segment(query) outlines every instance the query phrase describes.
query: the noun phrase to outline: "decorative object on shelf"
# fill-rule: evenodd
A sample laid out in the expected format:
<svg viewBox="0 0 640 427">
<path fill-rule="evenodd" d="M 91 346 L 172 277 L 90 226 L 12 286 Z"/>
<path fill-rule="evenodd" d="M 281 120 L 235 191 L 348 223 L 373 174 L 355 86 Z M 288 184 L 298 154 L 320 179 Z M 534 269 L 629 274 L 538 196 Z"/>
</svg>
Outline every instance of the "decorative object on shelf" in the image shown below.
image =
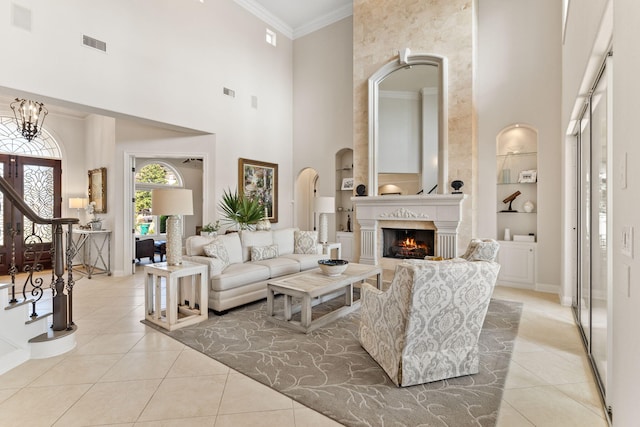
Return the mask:
<svg viewBox="0 0 640 427">
<path fill-rule="evenodd" d="M 524 170 L 520 172 L 519 176 L 518 183 L 533 183 L 537 182 L 537 170 Z"/>
<path fill-rule="evenodd" d="M 509 228 L 505 228 L 504 233 L 504 240 L 506 241 L 510 241 L 511 239 L 511 232 Z"/>
<path fill-rule="evenodd" d="M 264 212 L 264 217 L 256 223 L 256 230 L 259 231 L 267 231 L 271 229 L 271 223 L 269 219 L 268 218 L 268 212 L 266 206 Z"/>
<path fill-rule="evenodd" d="M 87 225 L 90 229 L 96 231 L 101 230 L 102 226 L 102 219 L 97 216 L 96 205 L 96 201 L 92 201 L 87 204 L 86 210 L 87 214 L 91 217 Z"/>
<path fill-rule="evenodd" d="M 366 186 L 363 184 L 359 184 L 356 188 L 356 195 L 359 196 L 365 196 L 366 192 Z"/>
<path fill-rule="evenodd" d="M 28 141 L 32 140 L 41 133 L 43 123 L 45 118 L 48 113 L 43 103 L 24 99 L 16 98 L 15 101 L 10 104 L 10 106 L 13 111 L 17 126 L 24 138 Z"/>
<path fill-rule="evenodd" d="M 89 202 L 94 202 L 94 208 L 96 213 L 107 213 L 107 191 L 106 187 L 107 179 L 105 167 L 98 168 L 88 171 L 89 185 L 88 192 Z"/>
<path fill-rule="evenodd" d="M 528 200 L 523 205 L 523 210 L 528 213 L 530 213 L 534 211 L 535 207 L 534 203 L 532 201 Z"/>
<path fill-rule="evenodd" d="M 508 152 L 504 157 L 502 164 L 500 168 L 501 177 L 498 178 L 500 179 L 503 184 L 507 184 L 511 183 L 511 171 L 508 166 L 508 161 L 510 157 L 513 153 L 512 152 Z"/>
<path fill-rule="evenodd" d="M 214 237 L 216 236 L 218 231 L 220 227 L 220 222 L 219 220 L 214 223 L 209 223 L 203 226 L 200 232 L 200 236 Z"/>
<path fill-rule="evenodd" d="M 347 230 L 345 231 L 350 232 L 352 232 L 351 227 L 351 219 L 350 215 L 347 215 Z"/>
<path fill-rule="evenodd" d="M 240 195 L 252 200 L 257 200 L 262 207 L 266 208 L 266 219 L 273 223 L 278 223 L 278 164 L 240 158 L 238 169 L 238 186 Z"/>
<path fill-rule="evenodd" d="M 69 198 L 69 208 L 72 209 L 77 209 L 77 214 L 79 219 L 80 217 L 80 209 L 86 209 L 88 204 L 88 199 L 86 198 Z"/>
<path fill-rule="evenodd" d="M 330 276 L 338 276 L 344 272 L 348 266 L 348 261 L 339 259 L 324 259 L 318 261 L 321 270 L 325 275 Z"/>
<path fill-rule="evenodd" d="M 236 229 L 235 231 L 250 229 L 261 220 L 264 218 L 265 211 L 257 198 L 252 199 L 239 195 L 237 189 L 233 192 L 229 189 L 223 192 L 222 200 L 219 203 L 219 210 L 223 217 L 223 221 L 233 225 Z"/>
<path fill-rule="evenodd" d="M 460 187 L 461 189 L 464 185 L 463 181 L 459 180 L 455 180 L 451 182 L 451 185 L 454 190 L 452 194 L 461 194 Z"/>
<path fill-rule="evenodd" d="M 522 193 L 519 191 L 517 191 L 512 194 L 503 200 L 503 203 L 509 203 L 508 209 L 504 210 L 499 211 L 501 212 L 517 212 L 517 211 L 512 209 L 512 203 L 514 199 Z"/>
<path fill-rule="evenodd" d="M 353 177 L 349 177 L 347 178 L 343 178 L 341 186 L 341 190 L 353 190 L 354 186 L 354 181 Z"/>
<path fill-rule="evenodd" d="M 193 215 L 193 198 L 191 189 L 173 189 L 156 189 L 152 190 L 152 211 L 154 215 L 168 215 L 167 224 L 166 259 L 167 265 L 178 265 L 182 264 L 182 233 L 180 215 Z"/>
<path fill-rule="evenodd" d="M 316 197 L 314 200 L 314 210 L 319 216 L 319 242 L 325 244 L 328 240 L 328 221 L 327 214 L 335 212 L 335 197 Z"/>
</svg>

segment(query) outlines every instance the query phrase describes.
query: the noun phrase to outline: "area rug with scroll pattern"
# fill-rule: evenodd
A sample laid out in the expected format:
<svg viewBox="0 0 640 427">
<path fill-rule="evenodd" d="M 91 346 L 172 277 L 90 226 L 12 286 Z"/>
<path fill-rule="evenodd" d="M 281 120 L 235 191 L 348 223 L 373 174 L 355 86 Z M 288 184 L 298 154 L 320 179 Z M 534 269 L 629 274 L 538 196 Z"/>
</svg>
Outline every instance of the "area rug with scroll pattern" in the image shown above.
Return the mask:
<svg viewBox="0 0 640 427">
<path fill-rule="evenodd" d="M 358 310 L 324 327 L 305 335 L 267 321 L 265 300 L 232 310 L 222 317 L 209 313 L 209 319 L 196 325 L 173 331 L 159 330 L 190 347 L 280 392 L 298 402 L 347 426 L 495 426 L 522 308 L 520 303 L 492 299 L 479 340 L 480 370 L 478 374 L 402 388 L 396 387 L 379 366 L 359 344 L 358 336 L 359 314 Z M 282 304 L 282 298 L 276 298 L 276 304 Z"/>
</svg>

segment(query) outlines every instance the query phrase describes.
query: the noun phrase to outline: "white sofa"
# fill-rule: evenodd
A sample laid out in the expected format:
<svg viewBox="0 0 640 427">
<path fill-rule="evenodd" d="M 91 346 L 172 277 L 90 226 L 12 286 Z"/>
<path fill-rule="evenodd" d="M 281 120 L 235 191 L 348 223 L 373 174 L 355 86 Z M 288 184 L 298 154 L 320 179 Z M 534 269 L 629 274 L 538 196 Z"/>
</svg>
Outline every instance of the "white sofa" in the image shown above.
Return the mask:
<svg viewBox="0 0 640 427">
<path fill-rule="evenodd" d="M 208 265 L 209 275 L 208 297 L 209 308 L 220 314 L 232 308 L 251 302 L 266 298 L 266 285 L 270 279 L 283 276 L 318 267 L 317 261 L 329 257 L 322 254 L 322 245 L 317 243 L 317 232 L 300 231 L 296 228 L 287 228 L 279 230 L 259 231 L 245 231 L 212 237 L 192 236 L 186 239 L 184 260 Z"/>
</svg>

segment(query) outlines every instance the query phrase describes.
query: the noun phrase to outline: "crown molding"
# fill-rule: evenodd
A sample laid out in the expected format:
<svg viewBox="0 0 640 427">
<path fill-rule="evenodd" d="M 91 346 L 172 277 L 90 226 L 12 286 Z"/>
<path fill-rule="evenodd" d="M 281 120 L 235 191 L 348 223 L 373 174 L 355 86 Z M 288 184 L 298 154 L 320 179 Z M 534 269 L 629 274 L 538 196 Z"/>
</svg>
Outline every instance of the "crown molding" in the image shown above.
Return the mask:
<svg viewBox="0 0 640 427">
<path fill-rule="evenodd" d="M 297 39 L 343 19 L 353 14 L 353 4 L 348 4 L 332 12 L 322 16 L 294 29 L 293 32 L 293 39 Z"/>
<path fill-rule="evenodd" d="M 293 29 L 283 21 L 264 8 L 264 7 L 252 0 L 234 0 L 234 2 L 244 8 L 251 13 L 290 39 L 293 39 Z"/>
<path fill-rule="evenodd" d="M 336 10 L 311 21 L 294 29 L 262 6 L 253 0 L 235 0 L 233 1 L 266 23 L 285 36 L 292 40 L 304 36 L 352 15 L 353 13 L 353 5 L 346 5 Z"/>
</svg>

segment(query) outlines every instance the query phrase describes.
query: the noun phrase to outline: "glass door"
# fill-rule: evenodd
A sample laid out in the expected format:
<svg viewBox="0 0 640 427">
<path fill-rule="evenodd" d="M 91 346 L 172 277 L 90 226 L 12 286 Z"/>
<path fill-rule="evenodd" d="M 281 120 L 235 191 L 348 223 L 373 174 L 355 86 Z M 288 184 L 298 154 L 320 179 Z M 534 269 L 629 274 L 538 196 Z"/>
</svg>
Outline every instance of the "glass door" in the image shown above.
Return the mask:
<svg viewBox="0 0 640 427">
<path fill-rule="evenodd" d="M 580 131 L 577 136 L 577 230 L 577 280 L 574 298 L 574 308 L 578 324 L 582 332 L 587 353 L 590 360 L 604 401 L 606 402 L 609 354 L 611 344 L 610 323 L 611 313 L 610 296 L 612 283 L 610 238 L 612 234 L 610 220 L 611 193 L 609 189 L 611 173 L 609 136 L 610 132 L 609 91 L 608 75 L 605 62 L 602 67 L 590 94 L 584 113 L 580 120 Z"/>
<path fill-rule="evenodd" d="M 46 218 L 60 217 L 61 211 L 61 161 L 57 160 L 8 155 L 0 155 L 0 173 L 13 187 L 37 215 Z M 21 214 L 3 195 L 1 201 L 2 231 L 0 245 L 0 274 L 8 274 L 14 249 L 12 231 L 16 233 L 15 244 L 15 260 L 18 271 L 23 271 L 24 265 L 30 264 L 37 252 L 43 268 L 51 268 L 51 255 L 50 251 L 53 238 L 52 225 L 35 224 Z"/>
</svg>

